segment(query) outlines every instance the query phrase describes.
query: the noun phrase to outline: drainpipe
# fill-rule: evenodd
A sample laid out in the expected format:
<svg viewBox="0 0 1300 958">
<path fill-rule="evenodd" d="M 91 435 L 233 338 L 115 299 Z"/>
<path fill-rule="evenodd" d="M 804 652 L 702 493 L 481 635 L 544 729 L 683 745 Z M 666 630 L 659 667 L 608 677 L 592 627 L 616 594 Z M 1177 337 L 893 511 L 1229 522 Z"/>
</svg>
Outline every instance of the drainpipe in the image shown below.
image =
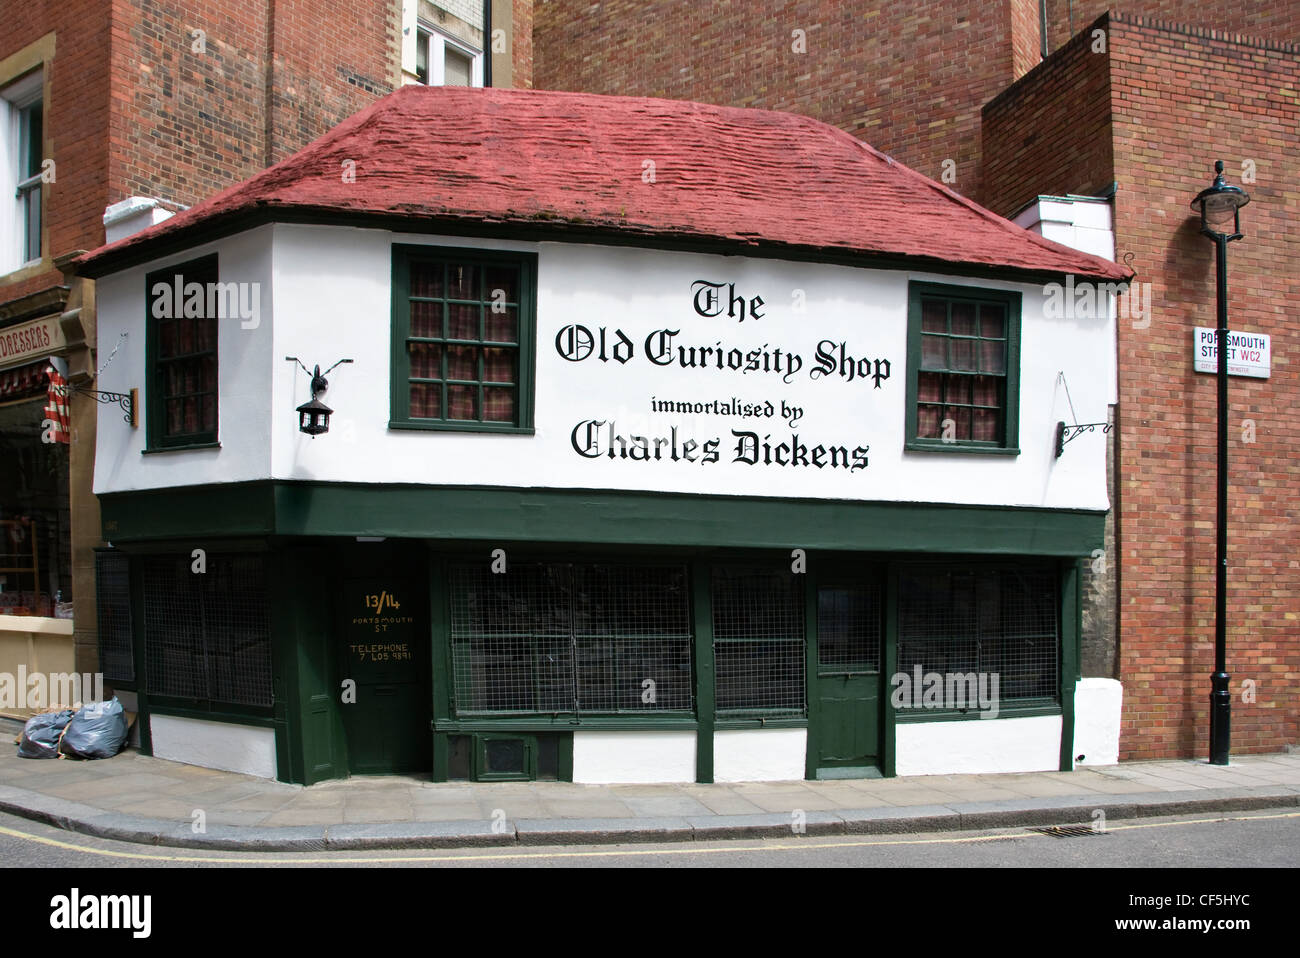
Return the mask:
<svg viewBox="0 0 1300 958">
<path fill-rule="evenodd" d="M 491 14 L 492 0 L 484 0 L 484 12 L 483 16 L 484 32 L 484 57 L 483 78 L 484 88 L 492 86 L 491 72 L 492 58 L 492 21 Z"/>
</svg>

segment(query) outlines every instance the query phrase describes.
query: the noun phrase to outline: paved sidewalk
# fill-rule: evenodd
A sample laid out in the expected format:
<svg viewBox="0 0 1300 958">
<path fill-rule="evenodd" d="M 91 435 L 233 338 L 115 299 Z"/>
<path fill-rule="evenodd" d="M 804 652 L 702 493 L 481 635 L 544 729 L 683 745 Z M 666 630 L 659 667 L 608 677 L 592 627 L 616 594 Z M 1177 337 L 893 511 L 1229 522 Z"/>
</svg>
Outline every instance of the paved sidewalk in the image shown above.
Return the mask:
<svg viewBox="0 0 1300 958">
<path fill-rule="evenodd" d="M 433 783 L 409 776 L 366 777 L 302 787 L 145 757 L 130 749 L 109 761 L 19 760 L 11 743 L 19 725 L 0 720 L 0 810 L 99 837 L 149 844 L 226 849 L 296 850 L 693 840 L 790 836 L 802 822 L 807 834 L 861 834 L 1080 823 L 1092 825 L 1100 808 L 1107 819 L 1300 805 L 1300 753 L 1242 756 L 1225 768 L 1193 760 L 1143 762 L 1068 772 L 985 775 L 952 775 L 845 781 L 658 785 L 587 785 L 564 783 Z M 194 831 L 196 809 L 205 817 L 204 831 Z"/>
</svg>

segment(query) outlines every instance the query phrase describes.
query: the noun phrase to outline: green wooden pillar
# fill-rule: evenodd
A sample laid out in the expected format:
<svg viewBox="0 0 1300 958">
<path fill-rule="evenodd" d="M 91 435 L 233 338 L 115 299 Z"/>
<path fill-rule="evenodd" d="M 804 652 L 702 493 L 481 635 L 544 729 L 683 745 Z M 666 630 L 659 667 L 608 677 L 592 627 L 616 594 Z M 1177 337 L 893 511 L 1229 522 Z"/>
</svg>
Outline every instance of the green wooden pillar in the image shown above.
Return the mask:
<svg viewBox="0 0 1300 958">
<path fill-rule="evenodd" d="M 820 699 L 818 683 L 818 589 L 810 569 L 802 576 L 805 587 L 805 687 L 807 722 L 805 776 L 806 780 L 816 780 L 818 768 L 820 721 Z"/>
<path fill-rule="evenodd" d="M 696 560 L 692 565 L 693 612 L 695 641 L 695 694 L 698 725 L 697 730 L 696 781 L 702 783 L 712 783 L 714 779 L 715 670 L 711 597 L 712 563 L 706 560 Z"/>
<path fill-rule="evenodd" d="M 897 562 L 889 562 L 884 580 L 884 605 L 885 615 L 881 665 L 883 680 L 881 690 L 883 718 L 881 738 L 882 762 L 882 776 L 887 777 L 896 777 L 897 723 L 897 712 L 893 705 L 893 685 L 891 679 L 898 671 L 898 616 L 900 570 Z"/>
<path fill-rule="evenodd" d="M 433 733 L 433 750 L 432 779 L 436 782 L 448 782 L 449 772 L 448 759 L 450 746 L 448 733 L 438 731 L 439 719 L 448 720 L 452 714 L 450 683 L 451 670 L 449 598 L 446 584 L 448 580 L 447 563 L 442 558 L 432 557 L 428 564 L 429 572 L 428 585 L 431 653 L 430 657 L 431 679 L 431 710 Z"/>
<path fill-rule="evenodd" d="M 1062 708 L 1062 724 L 1060 750 L 1060 771 L 1073 771 L 1074 754 L 1075 691 L 1080 675 L 1081 604 L 1080 597 L 1081 580 L 1080 567 L 1082 560 L 1073 560 L 1060 563 L 1060 611 L 1061 633 L 1060 696 Z"/>
<path fill-rule="evenodd" d="M 271 551 L 267 556 L 273 592 L 272 615 L 274 669 L 284 690 L 284 704 L 276 706 L 278 778 L 303 784 L 347 776 L 346 740 L 340 711 L 341 691 L 337 675 L 333 615 L 335 604 L 319 570 L 330 566 L 324 549 L 307 547 Z"/>
<path fill-rule="evenodd" d="M 127 553 L 128 569 L 128 583 L 131 611 L 133 666 L 138 709 L 136 721 L 139 731 L 140 754 L 152 757 L 151 712 L 147 687 L 144 618 L 142 557 Z"/>
</svg>

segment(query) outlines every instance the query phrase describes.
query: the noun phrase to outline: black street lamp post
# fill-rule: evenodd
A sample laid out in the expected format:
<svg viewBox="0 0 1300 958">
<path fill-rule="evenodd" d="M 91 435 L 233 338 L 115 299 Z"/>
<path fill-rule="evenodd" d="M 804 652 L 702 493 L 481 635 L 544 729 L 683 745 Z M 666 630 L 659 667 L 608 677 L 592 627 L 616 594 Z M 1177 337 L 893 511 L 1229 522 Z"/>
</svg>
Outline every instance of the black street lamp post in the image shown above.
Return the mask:
<svg viewBox="0 0 1300 958">
<path fill-rule="evenodd" d="M 1238 210 L 1249 202 L 1249 196 L 1239 187 L 1227 185 L 1224 180 L 1222 160 L 1215 163 L 1216 175 L 1212 185 L 1199 193 L 1191 205 L 1201 216 L 1200 232 L 1216 243 L 1217 300 L 1217 382 L 1218 386 L 1216 596 L 1215 625 L 1215 671 L 1211 674 L 1210 717 L 1210 764 L 1222 765 L 1229 764 L 1231 716 L 1230 678 L 1226 670 L 1226 605 L 1228 472 L 1227 449 L 1228 409 L 1228 335 L 1226 273 L 1227 263 L 1227 243 L 1242 238 Z M 1222 232 L 1230 226 L 1231 233 Z"/>
</svg>

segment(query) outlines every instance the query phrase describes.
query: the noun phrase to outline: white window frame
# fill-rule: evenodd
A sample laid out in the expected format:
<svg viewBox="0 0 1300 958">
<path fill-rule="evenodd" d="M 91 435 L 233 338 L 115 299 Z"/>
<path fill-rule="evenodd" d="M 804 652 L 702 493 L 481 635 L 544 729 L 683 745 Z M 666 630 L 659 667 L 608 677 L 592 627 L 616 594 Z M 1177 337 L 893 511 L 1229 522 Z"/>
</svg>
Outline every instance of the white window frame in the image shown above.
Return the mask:
<svg viewBox="0 0 1300 958">
<path fill-rule="evenodd" d="M 450 36 L 423 20 L 418 20 L 417 24 L 416 55 L 418 64 L 419 44 L 428 42 L 427 61 L 429 68 L 428 86 L 445 86 L 445 73 L 446 51 L 448 47 L 471 59 L 471 86 L 481 88 L 483 84 L 483 52 L 472 47 Z"/>
<path fill-rule="evenodd" d="M 19 171 L 22 167 L 24 142 L 22 132 L 23 112 L 31 106 L 42 103 L 44 91 L 44 70 L 38 70 L 0 90 L 0 204 L 0 275 L 19 270 L 41 260 L 43 256 L 42 238 L 39 234 L 44 232 L 44 199 L 41 172 L 19 181 Z M 26 254 L 27 225 L 25 195 L 34 192 L 40 207 L 41 224 L 38 233 L 36 256 L 28 258 Z"/>
</svg>

